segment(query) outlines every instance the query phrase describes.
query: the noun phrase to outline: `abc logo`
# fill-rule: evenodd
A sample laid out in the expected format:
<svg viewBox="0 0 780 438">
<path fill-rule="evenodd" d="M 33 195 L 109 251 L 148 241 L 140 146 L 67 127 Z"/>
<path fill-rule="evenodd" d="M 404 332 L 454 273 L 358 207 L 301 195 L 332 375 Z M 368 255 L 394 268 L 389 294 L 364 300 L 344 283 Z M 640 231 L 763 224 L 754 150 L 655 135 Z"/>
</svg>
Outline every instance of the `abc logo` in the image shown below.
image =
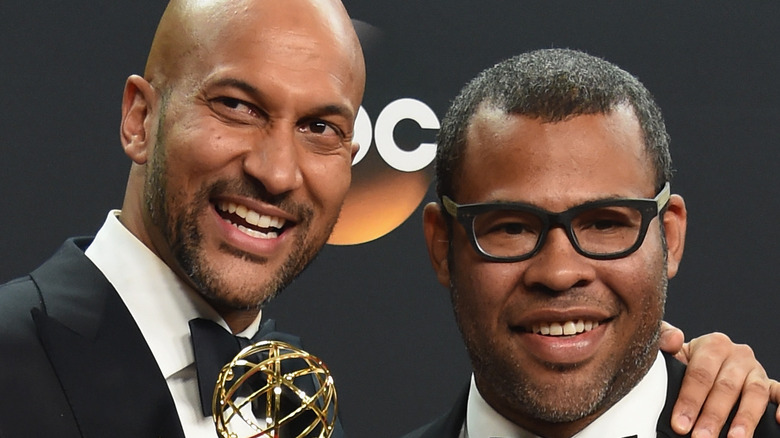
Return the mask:
<svg viewBox="0 0 780 438">
<path fill-rule="evenodd" d="M 349 245 L 367 242 L 385 235 L 403 223 L 417 208 L 428 190 L 432 177 L 431 164 L 435 157 L 436 145 L 433 141 L 433 133 L 440 128 L 439 120 L 434 111 L 423 102 L 410 98 L 401 98 L 390 103 L 379 113 L 373 126 L 367 112 L 361 106 L 355 122 L 355 140 L 361 147 L 353 162 L 352 183 L 339 218 L 328 243 L 339 245 Z M 401 145 L 397 140 L 400 125 L 408 126 L 411 122 L 417 125 L 416 130 L 431 141 L 415 141 Z"/>
</svg>

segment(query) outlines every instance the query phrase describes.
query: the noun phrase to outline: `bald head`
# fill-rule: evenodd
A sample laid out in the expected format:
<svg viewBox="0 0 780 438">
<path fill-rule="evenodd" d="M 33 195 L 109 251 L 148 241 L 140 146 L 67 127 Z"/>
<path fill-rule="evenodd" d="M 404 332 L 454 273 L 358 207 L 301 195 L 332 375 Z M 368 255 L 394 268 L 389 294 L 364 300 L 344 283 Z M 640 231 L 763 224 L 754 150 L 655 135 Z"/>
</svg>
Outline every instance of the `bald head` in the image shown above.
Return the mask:
<svg viewBox="0 0 780 438">
<path fill-rule="evenodd" d="M 148 59 L 144 77 L 130 76 L 124 88 L 121 133 L 124 151 L 133 161 L 120 219 L 127 228 L 218 310 L 234 331 L 241 331 L 256 316 L 258 307 L 270 299 L 303 270 L 326 241 L 336 220 L 350 184 L 352 159 L 358 148 L 353 142 L 354 126 L 365 84 L 365 69 L 361 48 L 349 17 L 339 0 L 172 0 L 161 19 Z M 245 222 L 223 207 L 232 203 L 284 226 L 276 227 Z"/>
<path fill-rule="evenodd" d="M 290 39 L 310 38 L 311 51 L 324 46 L 337 52 L 354 75 L 349 79 L 358 84 L 361 99 L 365 80 L 365 70 L 362 52 L 357 36 L 345 9 L 339 0 L 171 0 L 161 19 L 148 57 L 144 77 L 157 88 L 166 89 L 171 81 L 186 78 L 192 68 L 196 68 L 199 61 L 219 50 L 220 44 L 237 43 L 240 36 L 251 33 L 248 39 L 241 39 L 242 43 L 257 42 L 271 38 L 282 47 L 286 44 L 284 34 Z M 250 44 L 243 49 L 250 51 L 254 47 Z"/>
</svg>

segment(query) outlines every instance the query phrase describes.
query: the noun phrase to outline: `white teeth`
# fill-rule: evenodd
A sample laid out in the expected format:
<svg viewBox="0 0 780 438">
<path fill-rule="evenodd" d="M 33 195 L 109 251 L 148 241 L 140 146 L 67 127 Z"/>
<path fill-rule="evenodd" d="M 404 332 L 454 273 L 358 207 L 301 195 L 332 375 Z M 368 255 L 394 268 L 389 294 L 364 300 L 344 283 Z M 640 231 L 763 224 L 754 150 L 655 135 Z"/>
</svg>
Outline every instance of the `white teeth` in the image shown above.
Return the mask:
<svg viewBox="0 0 780 438">
<path fill-rule="evenodd" d="M 247 228 L 242 225 L 238 225 L 237 228 L 242 232 L 252 237 L 263 239 L 270 239 L 278 237 L 278 234 L 275 232 L 264 233 L 251 229 Z"/>
<path fill-rule="evenodd" d="M 262 228 L 268 228 L 271 222 L 271 217 L 269 216 L 263 215 L 265 216 L 259 216 L 258 214 L 257 222 L 253 223 L 256 225 L 260 226 Z"/>
<path fill-rule="evenodd" d="M 248 223 L 253 225 L 257 225 L 260 219 L 260 215 L 257 212 L 249 210 L 245 218 Z"/>
<path fill-rule="evenodd" d="M 261 228 L 272 228 L 281 229 L 287 221 L 283 218 L 266 215 L 262 215 L 255 211 L 251 210 L 247 206 L 225 201 L 220 201 L 217 206 L 219 210 L 230 213 L 234 213 L 246 221 L 248 224 L 257 226 Z M 254 237 L 261 237 L 268 238 L 277 237 L 278 233 L 274 232 L 264 233 L 244 227 L 239 226 L 238 228 L 245 233 Z"/>
<path fill-rule="evenodd" d="M 538 334 L 549 336 L 565 336 L 578 334 L 592 330 L 599 326 L 599 321 L 587 321 L 579 320 L 575 321 L 571 321 L 560 322 L 542 323 L 534 324 L 532 327 L 532 332 Z"/>
</svg>

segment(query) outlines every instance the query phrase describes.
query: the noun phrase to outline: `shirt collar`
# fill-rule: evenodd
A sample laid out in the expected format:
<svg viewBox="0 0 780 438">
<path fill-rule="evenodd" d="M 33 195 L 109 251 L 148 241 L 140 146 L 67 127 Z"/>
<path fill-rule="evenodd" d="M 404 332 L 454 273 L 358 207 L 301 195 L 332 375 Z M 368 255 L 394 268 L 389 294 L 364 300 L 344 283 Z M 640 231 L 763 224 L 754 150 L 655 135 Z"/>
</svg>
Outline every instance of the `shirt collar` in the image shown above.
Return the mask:
<svg viewBox="0 0 780 438">
<path fill-rule="evenodd" d="M 112 210 L 85 253 L 114 287 L 134 319 L 166 379 L 194 362 L 194 355 L 190 339 L 188 320 L 199 317 L 213 320 L 230 332 L 228 325 L 210 305 L 196 292 L 176 275 L 168 266 L 121 224 L 118 218 L 119 210 Z M 241 335 L 251 337 L 257 332 L 261 319 L 261 311 L 253 322 Z"/>
<path fill-rule="evenodd" d="M 623 436 L 638 435 L 638 438 L 655 438 L 658 419 L 665 403 L 667 384 L 667 373 L 663 356 L 659 352 L 649 371 L 630 392 L 588 426 L 576 434 L 572 438 L 601 438 L 605 436 Z M 538 438 L 537 436 L 519 427 L 495 411 L 482 397 L 476 387 L 475 380 L 472 376 L 467 405 L 466 426 L 468 438 L 485 438 L 496 437 L 519 438 Z"/>
</svg>

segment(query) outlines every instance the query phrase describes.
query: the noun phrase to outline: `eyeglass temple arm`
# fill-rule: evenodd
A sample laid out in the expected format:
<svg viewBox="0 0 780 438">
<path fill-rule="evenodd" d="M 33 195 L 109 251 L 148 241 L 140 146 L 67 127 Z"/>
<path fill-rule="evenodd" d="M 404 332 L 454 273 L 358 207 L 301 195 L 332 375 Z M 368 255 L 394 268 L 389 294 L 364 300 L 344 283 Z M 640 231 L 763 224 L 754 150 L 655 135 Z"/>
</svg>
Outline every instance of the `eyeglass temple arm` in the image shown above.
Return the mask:
<svg viewBox="0 0 780 438">
<path fill-rule="evenodd" d="M 666 182 L 663 188 L 655 198 L 657 206 L 657 212 L 660 212 L 667 204 L 671 196 L 670 183 Z"/>
<path fill-rule="evenodd" d="M 453 217 L 457 217 L 458 205 L 447 196 L 445 195 L 446 196 L 442 196 L 442 203 L 445 210 Z"/>
</svg>

